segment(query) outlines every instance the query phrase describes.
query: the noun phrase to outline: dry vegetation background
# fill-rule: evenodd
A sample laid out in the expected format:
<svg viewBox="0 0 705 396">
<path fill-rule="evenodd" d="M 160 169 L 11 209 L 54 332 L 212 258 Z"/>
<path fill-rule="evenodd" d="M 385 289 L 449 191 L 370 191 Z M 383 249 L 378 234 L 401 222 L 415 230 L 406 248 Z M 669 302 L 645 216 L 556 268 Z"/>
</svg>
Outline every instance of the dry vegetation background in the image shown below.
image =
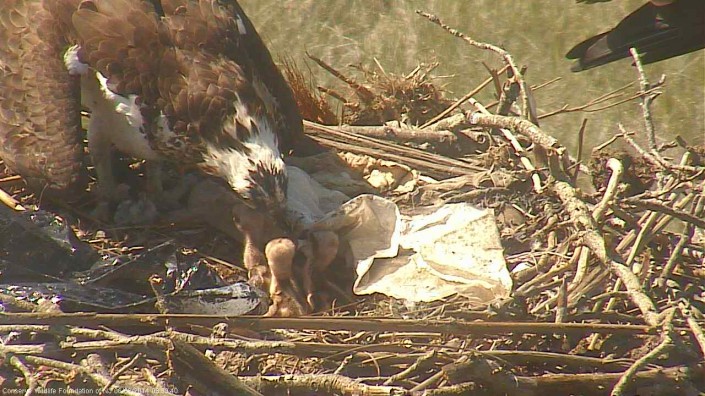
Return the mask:
<svg viewBox="0 0 705 396">
<path fill-rule="evenodd" d="M 626 60 L 578 74 L 571 73 L 564 55 L 572 46 L 583 39 L 612 27 L 625 16 L 643 4 L 643 0 L 624 0 L 592 5 L 577 4 L 571 0 L 473 0 L 469 1 L 439 0 L 241 0 L 242 5 L 275 55 L 286 55 L 303 62 L 306 51 L 341 69 L 349 64 L 368 63 L 376 57 L 388 72 L 406 74 L 421 62 L 440 61 L 434 75 L 449 76 L 444 81 L 450 97 L 460 97 L 487 77 L 482 61 L 498 69 L 502 62 L 493 55 L 464 45 L 436 27 L 418 18 L 413 10 L 419 9 L 438 15 L 446 22 L 477 40 L 500 45 L 512 54 L 519 65 L 529 65 L 527 80 L 534 85 L 559 77 L 560 81 L 536 93 L 540 113 L 547 113 L 568 104 L 574 106 L 634 81 L 636 73 Z M 701 51 L 645 67 L 652 79 L 664 72 L 668 75 L 667 94 L 657 99 L 653 109 L 660 138 L 665 142 L 679 134 L 692 144 L 705 143 L 705 52 Z M 559 115 L 542 120 L 542 127 L 575 153 L 577 129 L 583 116 L 589 118 L 586 143 L 589 147 L 598 144 L 617 132 L 616 123 L 621 122 L 629 129 L 642 127 L 642 120 L 637 101 L 592 115 L 576 113 Z M 312 73 L 319 82 L 329 85 L 333 78 L 309 61 Z M 488 90 L 476 98 L 483 102 L 490 101 Z"/>
</svg>

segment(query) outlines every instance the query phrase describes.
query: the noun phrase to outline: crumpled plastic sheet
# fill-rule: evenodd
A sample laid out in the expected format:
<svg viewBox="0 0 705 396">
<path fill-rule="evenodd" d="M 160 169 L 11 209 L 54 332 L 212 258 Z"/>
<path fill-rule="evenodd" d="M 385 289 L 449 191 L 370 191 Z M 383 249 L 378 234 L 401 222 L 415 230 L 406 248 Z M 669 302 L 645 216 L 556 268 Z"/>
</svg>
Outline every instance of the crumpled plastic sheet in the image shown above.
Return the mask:
<svg viewBox="0 0 705 396">
<path fill-rule="evenodd" d="M 303 198 L 299 194 L 289 198 L 297 203 L 298 219 L 306 219 L 304 228 L 311 230 L 332 230 L 337 232 L 342 241 L 349 246 L 356 273 L 356 278 L 353 290 L 356 294 L 380 293 L 396 298 L 414 302 L 428 302 L 459 294 L 477 303 L 486 303 L 497 298 L 507 297 L 511 291 L 512 283 L 504 258 L 499 234 L 492 211 L 479 209 L 465 203 L 449 204 L 434 208 L 419 208 L 420 214 L 409 217 L 402 217 L 396 203 L 378 196 L 363 194 L 341 204 L 337 209 L 322 216 L 322 211 L 313 197 L 320 188 L 315 181 L 303 177 L 296 179 L 297 191 L 308 191 L 310 196 Z M 315 183 L 308 187 L 304 186 L 309 182 Z"/>
<path fill-rule="evenodd" d="M 108 312 L 151 312 L 157 298 L 128 292 L 123 290 L 85 284 L 76 283 L 67 282 L 0 284 L 0 292 L 28 302 L 38 303 L 42 300 L 48 300 L 57 305 L 65 312 L 87 311 Z M 163 295 L 167 307 L 171 313 L 192 313 L 210 315 L 243 315 L 264 307 L 262 301 L 263 295 L 258 289 L 244 282 L 237 282 L 233 284 L 214 288 L 191 290 L 183 290 Z M 0 312 L 4 311 L 4 307 L 0 303 Z"/>
<path fill-rule="evenodd" d="M 0 271 L 2 277 L 15 276 L 33 276 L 40 274 L 60 276 L 68 272 L 89 268 L 99 257 L 88 244 L 79 241 L 65 220 L 52 213 L 42 210 L 22 212 L 15 211 L 0 204 Z"/>
<path fill-rule="evenodd" d="M 228 285 L 196 257 L 177 254 L 177 247 L 170 243 L 161 244 L 145 251 L 134 259 L 119 257 L 104 259 L 87 244 L 79 240 L 64 220 L 52 213 L 42 210 L 22 212 L 16 212 L 0 205 L 0 292 L 30 302 L 50 301 L 66 312 L 85 310 L 103 312 L 134 312 L 153 311 L 155 297 L 141 293 L 139 285 L 145 286 L 151 273 L 161 275 L 165 287 L 163 291 L 167 307 L 174 313 L 187 313 L 240 315 L 265 307 L 266 296 L 257 289 L 243 282 Z M 0 303 L 0 312 L 6 308 Z"/>
</svg>

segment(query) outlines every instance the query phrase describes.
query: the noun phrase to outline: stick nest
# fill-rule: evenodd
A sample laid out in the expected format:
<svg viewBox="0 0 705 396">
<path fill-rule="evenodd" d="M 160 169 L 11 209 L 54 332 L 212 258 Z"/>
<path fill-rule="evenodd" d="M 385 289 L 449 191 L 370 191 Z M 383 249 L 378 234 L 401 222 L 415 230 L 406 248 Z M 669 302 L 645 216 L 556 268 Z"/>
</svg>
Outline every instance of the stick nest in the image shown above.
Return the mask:
<svg viewBox="0 0 705 396">
<path fill-rule="evenodd" d="M 410 215 L 423 206 L 463 201 L 494 210 L 514 287 L 511 297 L 480 306 L 458 297 L 432 303 L 406 304 L 383 296 L 351 297 L 349 302 L 334 301 L 331 307 L 305 318 L 247 317 L 234 318 L 144 314 L 75 314 L 58 312 L 50 306 L 5 299 L 1 327 L 4 364 L 0 373 L 3 389 L 72 389 L 130 394 L 233 394 L 297 395 L 622 394 L 695 394 L 705 391 L 703 315 L 705 308 L 705 244 L 704 240 L 705 172 L 702 147 L 693 147 L 682 141 L 657 147 L 647 112 L 656 86 L 639 73 L 640 89 L 631 99 L 644 103 L 646 131 L 622 131 L 612 140 L 622 140 L 628 152 L 596 147 L 586 167 L 540 127 L 532 93 L 510 56 L 495 46 L 479 43 L 444 25 L 433 15 L 421 15 L 473 46 L 498 53 L 508 67 L 490 72 L 487 81 L 472 92 L 494 87 L 497 102 L 483 105 L 469 95 L 453 103 L 429 76 L 434 66 L 422 66 L 404 76 L 387 73 L 381 68 L 356 67 L 356 76 L 348 76 L 317 58 L 312 60 L 345 84 L 343 89 L 319 88 L 289 61 L 284 67 L 306 119 L 307 134 L 341 156 L 362 155 L 403 165 L 421 175 L 410 189 L 387 188 L 385 194 Z M 117 228 L 90 219 L 90 201 L 53 209 L 77 220 L 71 224 L 76 234 L 104 256 L 139 256 L 151 247 L 170 241 L 179 247 L 180 255 L 193 257 L 231 281 L 245 279 L 239 243 L 204 226 L 162 225 Z M 40 202 L 7 170 L 0 186 L 18 203 L 27 208 Z M 649 147 L 637 145 L 633 134 L 644 134 Z M 665 153 L 678 153 L 680 161 L 669 160 Z M 622 100 L 613 92 L 609 100 Z M 356 175 L 364 181 L 364 170 Z"/>
</svg>

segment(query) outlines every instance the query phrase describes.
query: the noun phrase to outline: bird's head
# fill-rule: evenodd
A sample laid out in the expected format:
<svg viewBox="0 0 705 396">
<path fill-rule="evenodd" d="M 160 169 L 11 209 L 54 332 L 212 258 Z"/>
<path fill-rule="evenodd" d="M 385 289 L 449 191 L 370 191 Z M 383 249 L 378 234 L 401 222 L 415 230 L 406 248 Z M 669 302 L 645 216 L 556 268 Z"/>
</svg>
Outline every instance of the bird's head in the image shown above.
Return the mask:
<svg viewBox="0 0 705 396">
<path fill-rule="evenodd" d="M 254 160 L 250 160 L 250 164 L 245 174 L 237 174 L 237 179 L 230 182 L 232 188 L 249 208 L 261 212 L 283 217 L 286 205 L 286 194 L 288 179 L 285 164 L 281 158 L 271 158 L 260 162 Z"/>
<path fill-rule="evenodd" d="M 286 168 L 278 147 L 276 137 L 270 131 L 260 129 L 261 133 L 254 134 L 236 144 L 220 145 L 209 145 L 207 150 L 206 163 L 212 171 L 225 179 L 233 190 L 250 209 L 269 216 L 274 220 L 280 221 L 284 219 L 285 211 L 288 179 Z"/>
</svg>

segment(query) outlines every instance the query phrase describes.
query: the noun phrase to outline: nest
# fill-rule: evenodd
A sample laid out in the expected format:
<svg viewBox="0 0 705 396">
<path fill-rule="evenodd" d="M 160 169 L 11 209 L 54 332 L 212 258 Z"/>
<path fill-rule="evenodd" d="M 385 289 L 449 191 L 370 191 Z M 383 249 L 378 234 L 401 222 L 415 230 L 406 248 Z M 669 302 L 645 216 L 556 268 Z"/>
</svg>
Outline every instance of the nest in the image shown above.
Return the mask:
<svg viewBox="0 0 705 396">
<path fill-rule="evenodd" d="M 452 32 L 472 45 L 498 52 L 508 66 L 491 72 L 487 84 L 497 89 L 493 113 L 470 95 L 452 103 L 430 78 L 431 65 L 400 76 L 359 66 L 354 78 L 318 62 L 347 85 L 347 94 L 328 88 L 318 89 L 290 63 L 285 67 L 306 119 L 307 134 L 326 147 L 336 149 L 340 160 L 365 156 L 398 164 L 421 174 L 411 186 L 386 185 L 383 194 L 411 215 L 418 207 L 464 201 L 494 211 L 514 288 L 510 297 L 479 306 L 458 296 L 430 303 L 408 304 L 383 296 L 355 297 L 302 318 L 216 317 L 194 315 L 61 313 L 49 304 L 31 304 L 5 296 L 2 322 L 4 365 L 1 372 L 3 389 L 55 389 L 126 394 L 197 394 L 336 395 L 581 394 L 694 394 L 705 391 L 705 336 L 703 332 L 705 297 L 704 149 L 681 143 L 657 148 L 652 128 L 644 132 L 650 147 L 642 148 L 625 129 L 617 138 L 629 145 L 629 153 L 606 150 L 607 143 L 596 148 L 587 167 L 569 156 L 562 145 L 539 127 L 531 94 L 519 70 L 504 51 Z M 139 255 L 152 246 L 171 241 L 183 256 L 192 257 L 230 281 L 245 279 L 239 243 L 204 226 L 114 227 L 94 221 L 89 214 L 90 202 L 53 209 L 69 218 L 76 234 L 104 256 Z M 9 196 L 3 200 L 13 207 L 37 205 L 38 198 L 25 190 L 20 178 L 8 174 L 0 183 Z M 636 96 L 649 109 L 655 86 L 642 73 L 638 75 L 643 88 Z M 322 93 L 343 101 L 343 110 L 337 115 Z M 360 166 L 350 172 L 362 178 L 369 176 L 370 167 Z M 576 189 L 578 176 L 592 175 L 591 184 Z M 666 152 L 680 147 L 680 161 L 666 159 Z M 424 15 L 445 28 L 435 16 Z"/>
</svg>

